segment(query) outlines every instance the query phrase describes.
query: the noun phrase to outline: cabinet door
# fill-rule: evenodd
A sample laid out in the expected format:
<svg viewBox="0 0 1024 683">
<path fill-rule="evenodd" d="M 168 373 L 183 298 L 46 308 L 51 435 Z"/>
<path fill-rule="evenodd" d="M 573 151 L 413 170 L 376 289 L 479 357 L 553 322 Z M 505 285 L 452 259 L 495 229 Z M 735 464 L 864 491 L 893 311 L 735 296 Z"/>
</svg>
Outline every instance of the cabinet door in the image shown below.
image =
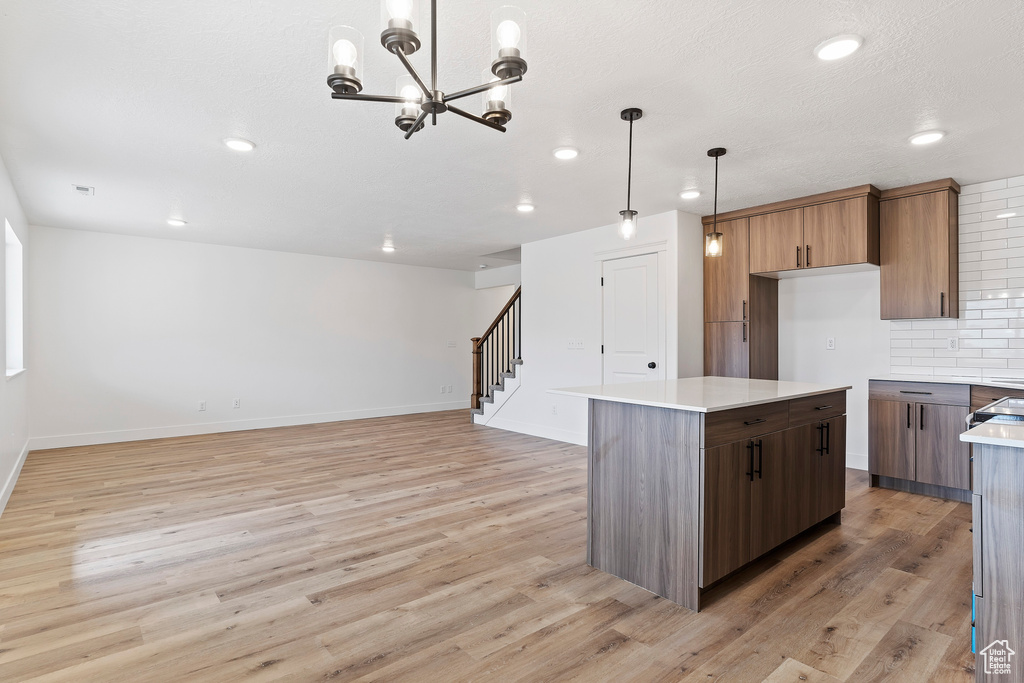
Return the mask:
<svg viewBox="0 0 1024 683">
<path fill-rule="evenodd" d="M 704 360 L 704 375 L 715 376 L 745 378 L 749 378 L 749 324 L 742 322 L 705 323 Z"/>
<path fill-rule="evenodd" d="M 748 276 L 749 272 L 748 251 L 748 219 L 744 218 L 731 221 L 718 222 L 718 230 L 723 234 L 723 252 L 721 256 L 712 258 L 704 257 L 704 290 L 705 322 L 723 322 L 748 320 L 749 311 Z"/>
<path fill-rule="evenodd" d="M 846 200 L 821 204 L 803 208 L 804 266 L 811 268 L 864 263 L 878 263 L 878 211 L 876 198 L 864 196 Z"/>
<path fill-rule="evenodd" d="M 798 269 L 803 266 L 803 241 L 802 236 L 803 208 L 789 210 L 756 216 L 749 218 L 750 266 L 750 273 L 765 273 Z"/>
<path fill-rule="evenodd" d="M 917 418 L 914 403 L 898 401 L 886 401 L 871 399 L 869 403 L 869 473 L 876 475 L 911 480 L 915 480 L 916 475 L 915 442 L 915 433 Z"/>
<path fill-rule="evenodd" d="M 705 587 L 722 577 L 747 563 L 750 559 L 750 517 L 752 462 L 753 452 L 748 441 L 743 441 L 703 450 L 704 494 L 702 529 L 702 542 L 703 552 L 700 587 Z"/>
<path fill-rule="evenodd" d="M 815 475 L 813 458 L 810 449 L 810 426 L 801 426 L 754 439 L 755 474 L 751 489 L 751 558 L 756 558 L 784 542 L 806 528 L 801 526 L 811 515 L 811 507 L 816 499 L 811 489 Z"/>
<path fill-rule="evenodd" d="M 967 429 L 965 420 L 970 410 L 965 407 L 921 403 L 916 406 L 918 421 L 916 439 L 916 481 L 960 489 L 970 489 L 970 445 L 959 441 L 959 435 Z"/>
<path fill-rule="evenodd" d="M 846 465 L 846 416 L 840 416 L 821 423 L 821 429 L 816 431 L 816 453 L 819 462 L 818 497 L 815 523 L 831 516 L 845 507 Z"/>
<path fill-rule="evenodd" d="M 950 192 L 942 191 L 882 201 L 880 207 L 881 265 L 880 271 L 881 319 L 905 319 L 954 317 L 957 304 L 950 290 Z"/>
</svg>

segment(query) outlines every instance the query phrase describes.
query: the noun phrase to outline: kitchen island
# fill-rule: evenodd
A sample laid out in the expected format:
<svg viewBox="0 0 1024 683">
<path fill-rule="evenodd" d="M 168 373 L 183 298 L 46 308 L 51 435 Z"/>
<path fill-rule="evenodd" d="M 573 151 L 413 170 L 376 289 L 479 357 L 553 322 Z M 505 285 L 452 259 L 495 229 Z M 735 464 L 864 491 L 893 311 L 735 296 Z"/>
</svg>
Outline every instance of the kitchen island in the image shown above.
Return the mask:
<svg viewBox="0 0 1024 683">
<path fill-rule="evenodd" d="M 961 441 L 973 445 L 973 584 L 975 612 L 976 681 L 1024 682 L 1024 668 L 1018 658 L 1024 657 L 1024 524 L 1024 420 L 995 418 L 974 427 L 961 435 Z"/>
<path fill-rule="evenodd" d="M 827 520 L 837 522 L 845 501 L 846 390 L 852 388 L 791 382 L 700 376 L 687 379 L 551 390 L 555 393 L 589 398 L 587 563 L 691 609 L 700 610 L 702 593 L 731 573 L 817 523 Z"/>
</svg>

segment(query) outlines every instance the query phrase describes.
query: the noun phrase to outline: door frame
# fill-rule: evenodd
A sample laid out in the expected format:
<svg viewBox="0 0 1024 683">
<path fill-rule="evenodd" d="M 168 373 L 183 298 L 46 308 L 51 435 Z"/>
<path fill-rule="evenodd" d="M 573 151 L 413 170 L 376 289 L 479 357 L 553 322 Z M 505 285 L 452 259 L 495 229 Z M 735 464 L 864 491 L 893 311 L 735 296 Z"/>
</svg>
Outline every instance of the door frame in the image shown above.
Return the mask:
<svg viewBox="0 0 1024 683">
<path fill-rule="evenodd" d="M 678 372 L 678 355 L 676 347 L 669 352 L 668 313 L 670 302 L 672 290 L 668 288 L 668 241 L 662 241 L 639 244 L 594 253 L 597 289 L 596 304 L 600 314 L 601 344 L 605 343 L 604 289 L 601 285 L 604 262 L 639 256 L 656 255 L 658 270 L 658 300 L 657 307 L 658 313 L 659 363 L 664 367 L 666 380 L 676 379 Z M 606 381 L 604 375 L 605 367 L 603 353 L 599 364 L 602 384 Z"/>
</svg>

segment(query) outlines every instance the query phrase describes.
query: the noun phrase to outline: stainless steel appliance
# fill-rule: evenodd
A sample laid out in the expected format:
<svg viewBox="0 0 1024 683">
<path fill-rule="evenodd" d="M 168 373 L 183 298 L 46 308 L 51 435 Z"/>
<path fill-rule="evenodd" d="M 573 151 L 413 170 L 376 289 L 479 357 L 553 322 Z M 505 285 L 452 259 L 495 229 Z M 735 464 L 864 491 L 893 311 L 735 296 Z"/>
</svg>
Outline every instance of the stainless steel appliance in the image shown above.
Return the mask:
<svg viewBox="0 0 1024 683">
<path fill-rule="evenodd" d="M 968 426 L 972 427 L 985 422 L 992 421 L 1007 423 L 1024 422 L 1024 399 L 1004 397 L 968 415 L 967 420 Z"/>
</svg>

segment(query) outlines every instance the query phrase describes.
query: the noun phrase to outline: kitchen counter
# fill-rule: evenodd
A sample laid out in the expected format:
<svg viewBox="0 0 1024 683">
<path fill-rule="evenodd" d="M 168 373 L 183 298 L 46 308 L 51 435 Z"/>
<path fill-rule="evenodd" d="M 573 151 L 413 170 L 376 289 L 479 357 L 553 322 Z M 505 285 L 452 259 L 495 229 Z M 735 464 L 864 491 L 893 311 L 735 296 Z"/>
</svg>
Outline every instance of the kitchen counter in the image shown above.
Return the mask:
<svg viewBox="0 0 1024 683">
<path fill-rule="evenodd" d="M 976 386 L 983 386 L 997 388 L 1007 388 L 1024 390 L 1024 379 L 1020 380 L 1009 378 L 984 379 L 967 377 L 954 377 L 914 375 L 890 374 L 873 376 L 868 379 L 872 381 L 913 382 L 925 383 Z"/>
<path fill-rule="evenodd" d="M 974 427 L 960 435 L 960 440 L 967 443 L 989 445 L 1004 446 L 1014 448 L 1024 448 L 1024 422 L 1011 423 L 998 421 L 993 419 Z"/>
<path fill-rule="evenodd" d="M 851 386 L 822 385 L 799 382 L 718 377 L 694 377 L 674 380 L 553 389 L 549 393 L 606 401 L 703 413 L 708 413 L 765 404 L 817 395 L 849 390 Z"/>
</svg>

